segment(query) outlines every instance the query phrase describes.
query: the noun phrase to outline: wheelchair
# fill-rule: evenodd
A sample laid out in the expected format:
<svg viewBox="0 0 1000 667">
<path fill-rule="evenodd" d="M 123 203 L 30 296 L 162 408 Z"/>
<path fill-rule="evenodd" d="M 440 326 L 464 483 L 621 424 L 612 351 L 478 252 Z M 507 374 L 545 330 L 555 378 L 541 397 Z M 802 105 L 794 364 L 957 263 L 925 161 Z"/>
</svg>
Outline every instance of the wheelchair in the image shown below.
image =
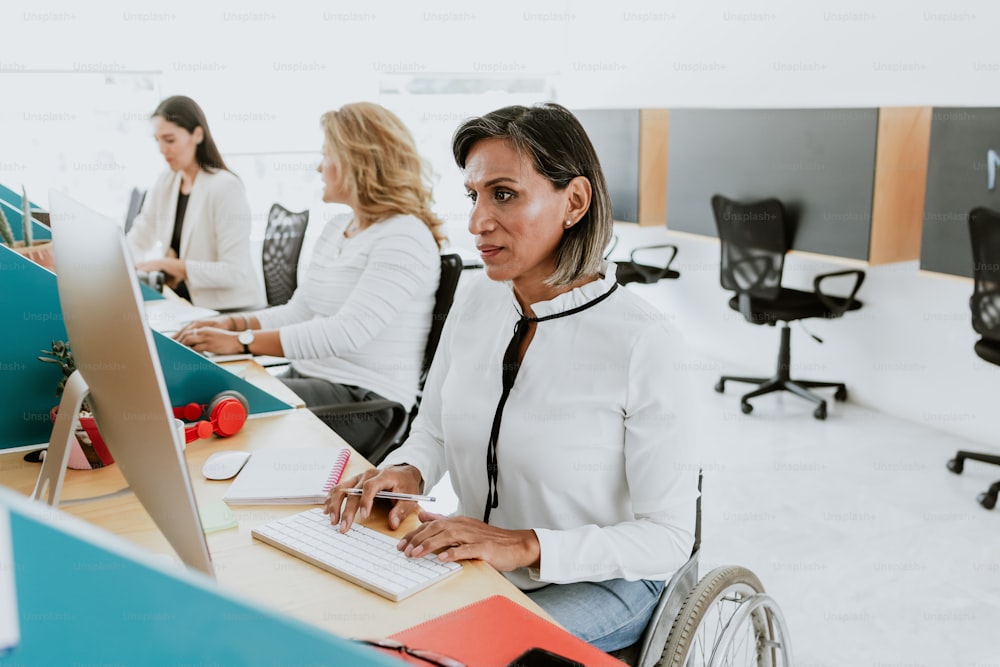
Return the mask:
<svg viewBox="0 0 1000 667">
<path fill-rule="evenodd" d="M 699 493 L 696 512 L 695 542 L 691 556 L 666 585 L 642 637 L 637 644 L 610 653 L 632 667 L 787 667 L 793 663 L 787 627 L 779 607 L 765 592 L 757 576 L 748 569 L 738 566 L 725 566 L 714 569 L 699 580 L 698 569 L 701 535 L 701 502 Z"/>
</svg>

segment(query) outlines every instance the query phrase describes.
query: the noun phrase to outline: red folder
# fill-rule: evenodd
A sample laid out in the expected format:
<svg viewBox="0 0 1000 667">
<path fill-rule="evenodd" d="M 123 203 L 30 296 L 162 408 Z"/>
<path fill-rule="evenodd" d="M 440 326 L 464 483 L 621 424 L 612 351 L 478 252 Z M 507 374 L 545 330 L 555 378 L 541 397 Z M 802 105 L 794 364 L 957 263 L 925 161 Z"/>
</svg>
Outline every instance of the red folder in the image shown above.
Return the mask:
<svg viewBox="0 0 1000 667">
<path fill-rule="evenodd" d="M 390 637 L 413 649 L 429 649 L 463 662 L 470 667 L 503 667 L 530 648 L 538 647 L 577 661 L 589 667 L 622 667 L 623 663 L 505 597 L 495 595 L 399 632 Z M 426 666 L 426 662 L 403 656 L 409 662 Z"/>
</svg>

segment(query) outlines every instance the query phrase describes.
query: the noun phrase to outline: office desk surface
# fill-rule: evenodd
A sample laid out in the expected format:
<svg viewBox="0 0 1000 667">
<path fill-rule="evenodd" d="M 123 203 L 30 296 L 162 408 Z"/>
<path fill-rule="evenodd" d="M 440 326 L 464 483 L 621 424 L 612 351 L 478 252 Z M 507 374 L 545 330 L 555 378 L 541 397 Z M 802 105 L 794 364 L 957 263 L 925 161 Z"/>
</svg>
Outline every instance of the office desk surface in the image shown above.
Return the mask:
<svg viewBox="0 0 1000 667">
<path fill-rule="evenodd" d="M 479 561 L 464 562 L 462 572 L 399 603 L 392 602 L 256 540 L 250 536 L 251 527 L 310 508 L 306 506 L 244 506 L 232 508 L 239 526 L 207 535 L 218 582 L 227 589 L 316 626 L 345 637 L 382 637 L 494 594 L 501 594 L 548 619 L 543 611 L 491 567 Z M 115 465 L 92 471 L 67 470 L 61 509 L 157 553 L 168 554 L 174 563 L 180 563 L 146 512 L 130 492 L 116 493 L 127 486 Z M 198 504 L 220 503 L 230 483 L 205 480 L 199 469 L 210 454 L 221 450 L 290 446 L 343 446 L 343 441 L 307 410 L 297 410 L 249 421 L 241 432 L 229 439 L 210 438 L 189 444 L 185 451 Z M 0 455 L 0 483 L 19 492 L 31 494 L 40 465 L 24 462 L 21 454 Z M 353 451 L 345 478 L 371 466 L 363 457 Z M 384 511 L 377 511 L 364 524 L 388 533 Z M 393 535 L 401 536 L 418 523 L 413 515 Z M 97 496 L 106 496 L 77 503 L 72 502 Z"/>
</svg>

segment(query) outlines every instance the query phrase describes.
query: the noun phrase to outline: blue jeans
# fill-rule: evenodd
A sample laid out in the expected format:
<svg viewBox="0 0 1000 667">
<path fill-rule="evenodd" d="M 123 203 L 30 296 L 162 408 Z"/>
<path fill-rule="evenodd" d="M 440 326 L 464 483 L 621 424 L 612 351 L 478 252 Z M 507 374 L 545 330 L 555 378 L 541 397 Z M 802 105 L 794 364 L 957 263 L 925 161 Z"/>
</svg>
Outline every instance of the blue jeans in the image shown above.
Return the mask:
<svg viewBox="0 0 1000 667">
<path fill-rule="evenodd" d="M 550 584 L 542 588 L 525 592 L 531 599 L 548 613 L 569 632 L 604 651 L 612 651 L 632 645 L 641 637 L 664 588 L 663 581 L 613 579 L 599 582 L 579 582 L 568 584 Z"/>
</svg>

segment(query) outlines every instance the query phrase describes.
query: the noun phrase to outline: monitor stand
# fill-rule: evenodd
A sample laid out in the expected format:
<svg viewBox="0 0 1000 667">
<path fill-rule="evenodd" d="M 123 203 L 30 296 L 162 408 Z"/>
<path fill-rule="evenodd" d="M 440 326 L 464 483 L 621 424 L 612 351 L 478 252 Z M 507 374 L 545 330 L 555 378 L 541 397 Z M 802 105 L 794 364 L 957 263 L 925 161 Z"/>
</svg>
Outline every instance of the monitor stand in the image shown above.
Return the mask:
<svg viewBox="0 0 1000 667">
<path fill-rule="evenodd" d="M 54 507 L 58 505 L 70 453 L 75 437 L 76 426 L 83 403 L 89 392 L 89 388 L 79 371 L 74 371 L 67 379 L 63 392 L 48 448 L 32 497 L 36 500 L 41 500 Z"/>
</svg>

